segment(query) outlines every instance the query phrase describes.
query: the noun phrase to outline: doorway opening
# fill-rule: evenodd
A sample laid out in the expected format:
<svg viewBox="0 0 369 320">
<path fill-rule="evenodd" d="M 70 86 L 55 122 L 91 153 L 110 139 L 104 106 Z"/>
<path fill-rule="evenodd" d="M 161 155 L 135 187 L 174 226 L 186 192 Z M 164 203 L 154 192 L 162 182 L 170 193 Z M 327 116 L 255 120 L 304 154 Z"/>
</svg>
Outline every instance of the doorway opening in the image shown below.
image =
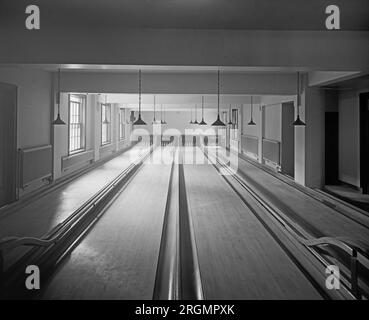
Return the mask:
<svg viewBox="0 0 369 320">
<path fill-rule="evenodd" d="M 294 102 L 288 102 L 286 103 L 282 103 L 282 115 L 281 150 L 281 173 L 290 177 L 294 179 L 295 163 L 295 157 L 294 152 L 295 154 L 294 146 L 295 142 L 294 137 L 294 128 L 293 124 L 294 118 Z"/>
<path fill-rule="evenodd" d="M 17 139 L 16 135 L 17 115 L 17 87 L 14 85 L 4 83 L 0 83 L 0 208 L 16 200 L 17 196 Z"/>
<path fill-rule="evenodd" d="M 369 92 L 360 94 L 360 186 L 364 194 L 369 194 Z"/>
</svg>

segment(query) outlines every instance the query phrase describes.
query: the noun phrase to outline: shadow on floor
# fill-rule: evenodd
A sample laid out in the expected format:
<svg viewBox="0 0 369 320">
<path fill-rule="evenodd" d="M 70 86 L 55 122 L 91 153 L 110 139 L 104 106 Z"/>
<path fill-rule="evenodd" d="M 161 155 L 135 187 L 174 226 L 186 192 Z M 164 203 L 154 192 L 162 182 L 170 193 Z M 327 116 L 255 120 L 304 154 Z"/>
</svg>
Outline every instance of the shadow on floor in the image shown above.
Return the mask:
<svg viewBox="0 0 369 320">
<path fill-rule="evenodd" d="M 323 190 L 332 195 L 357 207 L 369 212 L 369 195 L 367 194 L 362 194 L 360 191 L 353 187 L 345 184 L 341 184 L 339 185 L 325 185 L 323 189 Z"/>
</svg>

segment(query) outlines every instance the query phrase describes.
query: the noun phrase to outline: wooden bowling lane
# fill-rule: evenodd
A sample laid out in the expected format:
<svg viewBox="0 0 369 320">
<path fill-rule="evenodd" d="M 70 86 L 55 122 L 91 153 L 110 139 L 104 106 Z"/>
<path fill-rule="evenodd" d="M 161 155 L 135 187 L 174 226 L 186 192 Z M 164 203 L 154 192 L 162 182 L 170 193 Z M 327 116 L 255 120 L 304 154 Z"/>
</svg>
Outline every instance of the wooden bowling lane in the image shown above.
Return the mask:
<svg viewBox="0 0 369 320">
<path fill-rule="evenodd" d="M 146 163 L 82 241 L 62 263 L 50 281 L 42 296 L 45 299 L 152 299 L 164 217 L 171 169 L 171 164 L 152 164 Z M 169 147 L 164 157 L 171 158 Z"/>
<path fill-rule="evenodd" d="M 10 236 L 25 237 L 23 236 L 41 237 L 65 219 L 102 188 L 116 177 L 130 165 L 133 159 L 137 159 L 145 153 L 149 151 L 149 147 L 139 144 L 128 150 L 122 154 L 87 173 L 33 200 L 24 206 L 13 212 L 0 215 L 0 239 Z M 21 247 L 11 252 L 7 255 L 6 263 L 11 264 L 21 255 L 30 248 Z"/>
<path fill-rule="evenodd" d="M 192 218 L 202 283 L 205 299 L 321 299 L 321 296 L 306 277 L 283 250 L 239 197 L 230 187 L 211 165 L 191 165 L 184 165 L 185 180 L 190 213 Z"/>
<path fill-rule="evenodd" d="M 255 192 L 262 194 L 269 201 L 276 206 L 297 223 L 303 227 L 315 237 L 327 236 L 336 237 L 345 237 L 357 240 L 369 248 L 369 219 L 366 224 L 360 224 L 355 221 L 302 192 L 290 185 L 271 175 L 239 157 L 238 170 Z"/>
</svg>

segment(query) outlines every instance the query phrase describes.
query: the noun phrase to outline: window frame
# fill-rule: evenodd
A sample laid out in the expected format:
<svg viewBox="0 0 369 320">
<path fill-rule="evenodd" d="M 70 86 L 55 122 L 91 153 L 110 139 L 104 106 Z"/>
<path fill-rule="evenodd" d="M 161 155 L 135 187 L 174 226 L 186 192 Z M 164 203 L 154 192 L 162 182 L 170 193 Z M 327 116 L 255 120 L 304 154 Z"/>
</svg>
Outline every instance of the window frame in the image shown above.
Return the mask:
<svg viewBox="0 0 369 320">
<path fill-rule="evenodd" d="M 122 141 L 126 139 L 126 110 L 123 108 L 119 108 L 119 140 Z M 122 112 L 124 115 L 123 120 L 122 117 Z"/>
<path fill-rule="evenodd" d="M 86 106 L 87 102 L 87 98 L 86 95 L 82 94 L 69 94 L 68 97 L 68 155 L 72 155 L 80 153 L 86 151 L 86 121 L 87 115 L 86 117 L 87 110 Z M 80 108 L 79 113 L 81 113 L 82 120 L 80 123 L 80 148 L 72 150 L 71 149 L 71 115 L 71 106 L 72 102 L 76 103 L 80 102 L 72 101 L 72 97 L 75 97 L 82 100 L 80 104 Z"/>
<path fill-rule="evenodd" d="M 112 131 L 111 133 L 112 128 L 111 123 L 112 115 L 112 111 L 111 104 L 107 103 L 101 103 L 101 113 L 100 111 L 101 119 L 101 138 L 100 140 L 101 146 L 105 146 L 111 144 L 112 142 Z M 108 106 L 109 108 L 109 114 L 107 128 L 107 140 L 105 141 L 103 141 L 103 137 L 104 125 L 106 125 L 102 122 L 105 120 L 105 116 L 103 113 L 103 107 L 107 108 Z M 106 115 L 106 110 L 105 113 Z"/>
</svg>

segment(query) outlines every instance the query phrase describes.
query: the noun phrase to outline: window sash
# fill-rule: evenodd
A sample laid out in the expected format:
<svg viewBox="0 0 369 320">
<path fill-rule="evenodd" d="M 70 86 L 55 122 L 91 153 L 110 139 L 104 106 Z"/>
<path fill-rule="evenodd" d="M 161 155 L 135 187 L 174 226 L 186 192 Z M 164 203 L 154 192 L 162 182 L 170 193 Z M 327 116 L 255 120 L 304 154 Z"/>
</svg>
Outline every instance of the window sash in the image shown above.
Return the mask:
<svg viewBox="0 0 369 320">
<path fill-rule="evenodd" d="M 120 109 L 119 112 L 119 138 L 120 140 L 124 140 L 125 138 L 125 128 L 126 130 L 125 123 L 125 111 L 124 109 Z"/>
<path fill-rule="evenodd" d="M 84 96 L 69 95 L 69 113 L 68 144 L 69 142 L 68 148 L 69 154 L 79 152 L 85 150 L 85 105 L 86 101 Z"/>
<path fill-rule="evenodd" d="M 104 145 L 109 144 L 111 141 L 111 108 L 110 104 L 101 104 L 101 144 Z"/>
</svg>

